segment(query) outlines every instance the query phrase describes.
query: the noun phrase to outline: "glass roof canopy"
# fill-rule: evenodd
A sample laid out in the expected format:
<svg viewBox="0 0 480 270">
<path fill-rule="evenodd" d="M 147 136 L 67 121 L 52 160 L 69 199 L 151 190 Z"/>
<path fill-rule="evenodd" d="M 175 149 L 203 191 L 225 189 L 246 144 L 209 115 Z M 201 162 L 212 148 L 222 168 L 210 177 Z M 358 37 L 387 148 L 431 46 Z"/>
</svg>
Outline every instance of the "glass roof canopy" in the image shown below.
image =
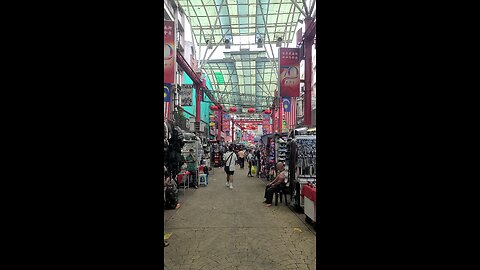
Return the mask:
<svg viewBox="0 0 480 270">
<path fill-rule="evenodd" d="M 259 38 L 265 44 L 275 44 L 278 38 L 283 38 L 283 44 L 291 43 L 294 37 L 297 24 L 301 14 L 292 1 L 296 2 L 302 7 L 302 0 L 176 0 L 187 15 L 196 43 L 203 47 L 209 43 L 215 46 L 219 45 L 223 47 L 225 39 L 229 40 L 232 46 L 238 45 L 242 48 L 247 45 L 256 45 Z M 252 107 L 261 110 L 270 107 L 274 99 L 274 93 L 278 84 L 278 59 L 272 59 L 267 56 L 273 56 L 273 51 L 254 51 L 240 49 L 239 51 L 224 52 L 224 59 L 198 59 L 205 64 L 201 67 L 206 71 L 214 88 L 212 92 L 218 101 L 227 106 L 236 106 L 244 109 Z M 275 45 L 264 46 L 268 50 L 278 50 Z"/>
<path fill-rule="evenodd" d="M 275 43 L 280 36 L 285 41 L 292 41 L 296 25 L 300 16 L 300 12 L 290 0 L 177 0 L 185 12 L 189 19 L 196 40 L 199 45 L 206 45 L 207 39 L 214 44 L 222 43 L 226 37 L 231 41 L 233 36 L 255 36 L 257 40 L 260 38 L 266 43 Z"/>
<path fill-rule="evenodd" d="M 225 52 L 225 58 L 220 60 L 210 60 L 205 64 L 205 69 L 209 74 L 212 83 L 214 95 L 220 103 L 235 106 L 243 107 L 244 109 L 252 107 L 261 110 L 268 108 L 272 104 L 274 97 L 274 91 L 277 86 L 277 78 L 276 71 L 273 64 L 266 55 L 266 51 L 241 51 L 237 52 Z"/>
</svg>

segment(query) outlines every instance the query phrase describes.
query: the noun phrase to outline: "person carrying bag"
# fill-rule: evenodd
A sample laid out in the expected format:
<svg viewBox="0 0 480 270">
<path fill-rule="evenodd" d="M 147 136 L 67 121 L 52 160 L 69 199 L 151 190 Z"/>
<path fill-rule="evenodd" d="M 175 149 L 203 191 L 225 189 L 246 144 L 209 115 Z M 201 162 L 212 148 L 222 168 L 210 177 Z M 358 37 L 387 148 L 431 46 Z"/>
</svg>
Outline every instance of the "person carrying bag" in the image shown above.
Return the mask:
<svg viewBox="0 0 480 270">
<path fill-rule="evenodd" d="M 230 188 L 231 189 L 233 189 L 233 177 L 235 169 L 235 165 L 237 160 L 237 157 L 233 151 L 233 145 L 230 145 L 228 150 L 224 155 L 223 159 L 225 160 L 224 169 L 227 175 L 227 179 L 226 186 Z"/>
</svg>

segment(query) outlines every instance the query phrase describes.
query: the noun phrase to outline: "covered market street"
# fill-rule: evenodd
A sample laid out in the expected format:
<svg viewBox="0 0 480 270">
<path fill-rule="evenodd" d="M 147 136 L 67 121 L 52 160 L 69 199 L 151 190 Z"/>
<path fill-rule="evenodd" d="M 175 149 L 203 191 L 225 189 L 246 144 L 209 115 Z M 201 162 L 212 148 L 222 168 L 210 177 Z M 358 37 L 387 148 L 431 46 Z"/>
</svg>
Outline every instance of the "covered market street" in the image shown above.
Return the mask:
<svg viewBox="0 0 480 270">
<path fill-rule="evenodd" d="M 170 245 L 164 249 L 164 269 L 306 269 L 315 269 L 316 259 L 316 241 L 315 230 L 302 219 L 305 215 L 295 213 L 278 200 L 278 206 L 266 207 L 262 204 L 266 180 L 255 177 L 247 177 L 247 168 L 241 170 L 237 164 L 235 172 L 233 191 L 226 187 L 226 175 L 222 168 L 215 168 L 214 173 L 210 174 L 208 187 L 201 186 L 198 190 L 191 189 L 179 191 L 181 207 L 176 210 L 166 210 L 164 215 L 165 231 Z"/>
</svg>

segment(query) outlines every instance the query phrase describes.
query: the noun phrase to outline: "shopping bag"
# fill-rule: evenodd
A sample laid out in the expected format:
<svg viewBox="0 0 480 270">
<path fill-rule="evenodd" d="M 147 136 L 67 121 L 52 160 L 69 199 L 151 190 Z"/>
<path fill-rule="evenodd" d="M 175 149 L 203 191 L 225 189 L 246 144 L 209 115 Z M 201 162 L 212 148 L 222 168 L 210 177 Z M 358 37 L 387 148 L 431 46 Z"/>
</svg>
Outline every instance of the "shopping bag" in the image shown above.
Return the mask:
<svg viewBox="0 0 480 270">
<path fill-rule="evenodd" d="M 251 171 L 252 174 L 256 174 L 257 170 L 256 166 L 252 166 Z"/>
</svg>

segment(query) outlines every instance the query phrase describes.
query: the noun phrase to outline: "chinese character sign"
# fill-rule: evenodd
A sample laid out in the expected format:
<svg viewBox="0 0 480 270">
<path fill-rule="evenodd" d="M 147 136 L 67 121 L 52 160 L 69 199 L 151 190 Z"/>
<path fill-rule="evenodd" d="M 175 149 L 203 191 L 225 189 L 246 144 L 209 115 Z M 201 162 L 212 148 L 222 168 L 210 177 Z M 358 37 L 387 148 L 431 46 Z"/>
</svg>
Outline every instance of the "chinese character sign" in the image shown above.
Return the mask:
<svg viewBox="0 0 480 270">
<path fill-rule="evenodd" d="M 175 36 L 174 21 L 164 21 L 164 83 L 171 83 L 171 84 L 175 83 L 174 79 L 175 75 Z"/>
<path fill-rule="evenodd" d="M 280 48 L 279 51 L 280 74 L 279 78 L 280 80 L 279 84 L 280 88 L 280 96 L 287 97 L 298 97 L 300 93 L 300 53 L 298 48 Z"/>
</svg>

